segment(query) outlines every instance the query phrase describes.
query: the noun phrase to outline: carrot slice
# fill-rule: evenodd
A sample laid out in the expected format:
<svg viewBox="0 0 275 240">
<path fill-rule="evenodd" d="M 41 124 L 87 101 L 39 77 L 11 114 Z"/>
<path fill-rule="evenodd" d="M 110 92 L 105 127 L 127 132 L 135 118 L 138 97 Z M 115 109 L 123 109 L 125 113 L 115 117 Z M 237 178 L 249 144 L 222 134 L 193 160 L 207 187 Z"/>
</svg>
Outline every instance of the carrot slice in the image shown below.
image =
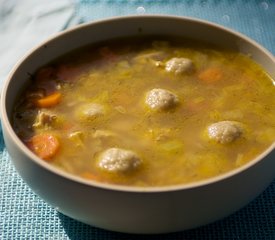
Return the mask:
<svg viewBox="0 0 275 240">
<path fill-rule="evenodd" d="M 218 81 L 222 79 L 223 75 L 222 70 L 216 67 L 212 67 L 210 68 L 209 68 L 200 73 L 198 77 L 200 80 L 206 83 L 213 83 Z"/>
<path fill-rule="evenodd" d="M 32 151 L 39 157 L 43 159 L 48 161 L 52 159 L 57 153 L 60 147 L 60 145 L 59 141 L 57 137 L 51 134 L 47 133 L 44 133 L 33 136 L 27 143 L 27 145 L 31 151 Z"/>
<path fill-rule="evenodd" d="M 36 102 L 36 106 L 46 108 L 52 107 L 56 105 L 60 102 L 61 98 L 61 93 L 57 92 L 54 93 L 43 98 L 37 100 Z"/>
</svg>

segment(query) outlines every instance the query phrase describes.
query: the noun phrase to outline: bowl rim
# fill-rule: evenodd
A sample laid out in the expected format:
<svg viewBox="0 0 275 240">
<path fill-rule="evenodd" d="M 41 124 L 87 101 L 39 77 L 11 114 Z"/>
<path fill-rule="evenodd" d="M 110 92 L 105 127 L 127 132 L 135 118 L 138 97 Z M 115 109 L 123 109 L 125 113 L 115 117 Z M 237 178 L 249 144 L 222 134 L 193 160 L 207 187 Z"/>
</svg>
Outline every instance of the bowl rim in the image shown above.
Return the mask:
<svg viewBox="0 0 275 240">
<path fill-rule="evenodd" d="M 162 14 L 144 14 L 140 15 L 131 15 L 107 18 L 86 23 L 77 26 L 58 33 L 48 38 L 28 51 L 14 66 L 3 83 L 1 91 L 1 110 L 0 114 L 1 118 L 1 122 L 3 127 L 14 143 L 28 159 L 48 171 L 58 176 L 70 181 L 92 187 L 112 191 L 130 192 L 139 193 L 153 193 L 179 191 L 198 188 L 226 180 L 232 177 L 242 173 L 262 161 L 270 153 L 275 150 L 275 142 L 272 143 L 267 149 L 250 161 L 242 166 L 219 175 L 202 180 L 193 182 L 173 185 L 150 187 L 145 187 L 131 186 L 108 183 L 104 183 L 93 180 L 88 180 L 72 174 L 49 164 L 38 157 L 26 147 L 16 134 L 9 120 L 6 109 L 6 94 L 14 74 L 24 61 L 26 61 L 34 52 L 39 51 L 39 49 L 49 43 L 81 29 L 90 27 L 101 24 L 108 24 L 108 22 L 119 21 L 130 19 L 155 18 L 169 19 L 195 23 L 201 25 L 206 25 L 219 31 L 230 33 L 254 46 L 267 56 L 275 63 L 275 57 L 265 48 L 254 40 L 239 32 L 215 23 L 205 20 L 197 18 Z"/>
</svg>

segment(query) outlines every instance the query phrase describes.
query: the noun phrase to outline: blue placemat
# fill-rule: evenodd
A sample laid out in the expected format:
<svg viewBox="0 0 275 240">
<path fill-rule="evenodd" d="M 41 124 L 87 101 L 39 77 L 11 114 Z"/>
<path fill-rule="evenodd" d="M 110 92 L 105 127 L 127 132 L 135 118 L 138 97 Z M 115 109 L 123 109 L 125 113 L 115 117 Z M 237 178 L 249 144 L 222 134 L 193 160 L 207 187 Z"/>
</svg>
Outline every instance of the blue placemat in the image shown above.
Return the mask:
<svg viewBox="0 0 275 240">
<path fill-rule="evenodd" d="M 0 128 L 0 239 L 6 240 L 29 239 L 63 239 L 80 240 L 93 239 L 98 240 L 121 239 L 139 239 L 192 240 L 201 239 L 205 240 L 224 239 L 242 239 L 255 240 L 266 239 L 275 240 L 275 181 L 257 198 L 243 209 L 221 221 L 196 229 L 172 234 L 148 236 L 140 236 L 110 232 L 82 224 L 59 213 L 34 194 L 18 175 L 11 163 L 3 142 Z M 234 29 L 247 35 L 263 45 L 275 55 L 275 1 L 239 0 L 188 0 L 184 1 L 174 0 L 146 0 L 115 0 L 94 0 L 83 0 L 76 3 L 74 16 L 77 22 L 86 22 L 113 16 L 148 13 L 156 13 L 195 17 L 212 21 Z M 67 27 L 72 24 L 68 22 L 63 27 Z"/>
</svg>

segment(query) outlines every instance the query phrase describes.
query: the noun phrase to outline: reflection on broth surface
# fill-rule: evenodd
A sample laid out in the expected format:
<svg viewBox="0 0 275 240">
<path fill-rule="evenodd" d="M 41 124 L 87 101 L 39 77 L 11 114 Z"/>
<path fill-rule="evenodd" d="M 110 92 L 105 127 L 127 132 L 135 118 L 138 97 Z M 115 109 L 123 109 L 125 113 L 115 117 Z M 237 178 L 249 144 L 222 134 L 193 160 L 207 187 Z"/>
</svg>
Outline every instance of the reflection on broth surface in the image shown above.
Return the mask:
<svg viewBox="0 0 275 240">
<path fill-rule="evenodd" d="M 50 164 L 81 177 L 108 183 L 139 186 L 159 186 L 189 183 L 218 175 L 239 167 L 251 160 L 271 145 L 275 138 L 275 90 L 272 79 L 255 63 L 248 57 L 236 52 L 214 47 L 207 44 L 188 40 L 158 37 L 151 38 L 115 40 L 87 47 L 73 52 L 38 70 L 31 85 L 27 88 L 14 109 L 13 125 L 18 135 L 33 152 Z"/>
</svg>

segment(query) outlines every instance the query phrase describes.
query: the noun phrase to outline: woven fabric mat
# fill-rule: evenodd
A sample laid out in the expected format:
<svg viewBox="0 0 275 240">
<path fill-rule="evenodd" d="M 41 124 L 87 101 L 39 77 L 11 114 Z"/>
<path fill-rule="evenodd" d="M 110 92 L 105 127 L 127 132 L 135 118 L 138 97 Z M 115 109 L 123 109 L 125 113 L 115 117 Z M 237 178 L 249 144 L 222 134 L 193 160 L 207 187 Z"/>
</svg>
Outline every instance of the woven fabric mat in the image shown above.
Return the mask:
<svg viewBox="0 0 275 240">
<path fill-rule="evenodd" d="M 12 165 L 5 147 L 0 128 L 0 240 L 34 239 L 59 239 L 84 240 L 88 239 L 103 240 L 120 239 L 124 240 L 133 239 L 194 240 L 200 239 L 207 240 L 239 239 L 256 240 L 266 239 L 275 240 L 275 181 L 258 197 L 245 207 L 229 217 L 209 225 L 192 230 L 177 233 L 161 235 L 134 235 L 111 232 L 89 226 L 67 217 L 58 212 L 33 193 L 30 188 L 26 185 L 17 173 Z M 83 0 L 77 3 L 75 13 L 81 23 L 113 16 L 148 13 L 157 13 L 196 17 L 218 23 L 243 33 L 257 41 L 275 54 L 275 1 L 239 0 L 188 0 L 184 1 L 174 0 L 143 1 L 139 0 L 108 0 L 104 1 L 96 0 Z"/>
</svg>

